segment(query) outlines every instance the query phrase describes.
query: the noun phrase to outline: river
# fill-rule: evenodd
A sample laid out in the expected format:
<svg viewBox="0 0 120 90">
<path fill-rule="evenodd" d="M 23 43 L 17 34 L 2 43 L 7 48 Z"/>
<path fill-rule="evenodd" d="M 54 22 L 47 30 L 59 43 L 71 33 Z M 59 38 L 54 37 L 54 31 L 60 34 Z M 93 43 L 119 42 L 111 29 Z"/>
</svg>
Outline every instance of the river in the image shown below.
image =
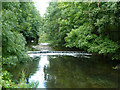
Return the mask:
<svg viewBox="0 0 120 90">
<path fill-rule="evenodd" d="M 7 70 L 13 75 L 13 80 L 17 82 L 18 81 L 20 80 L 21 76 L 21 72 L 25 71 L 25 77 L 27 81 L 27 83 L 34 81 L 40 82 L 39 83 L 38 88 L 116 88 L 119 86 L 118 79 L 120 77 L 118 73 L 118 70 L 111 68 L 117 64 L 113 61 L 107 60 L 104 58 L 97 55 L 93 55 L 89 53 L 74 51 L 53 51 L 52 48 L 50 48 L 48 44 L 44 43 L 43 43 L 38 46 L 34 46 L 32 47 L 38 49 L 33 51 L 28 51 L 29 56 L 35 59 L 32 61 L 27 62 L 23 64 L 19 64 L 16 66 L 11 67 Z M 41 52 L 39 51 L 40 49 L 41 51 Z"/>
</svg>

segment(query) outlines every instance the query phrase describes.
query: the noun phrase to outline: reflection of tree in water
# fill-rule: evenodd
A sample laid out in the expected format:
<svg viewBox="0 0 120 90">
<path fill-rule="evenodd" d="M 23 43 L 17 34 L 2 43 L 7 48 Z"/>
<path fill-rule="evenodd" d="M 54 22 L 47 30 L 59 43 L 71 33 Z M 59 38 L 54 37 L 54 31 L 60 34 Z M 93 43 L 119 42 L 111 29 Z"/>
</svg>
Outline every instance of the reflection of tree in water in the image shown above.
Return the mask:
<svg viewBox="0 0 120 90">
<path fill-rule="evenodd" d="M 17 82 L 18 81 L 21 79 L 22 73 L 23 71 L 25 73 L 25 77 L 28 83 L 28 80 L 29 76 L 33 75 L 37 70 L 39 62 L 39 58 L 38 60 L 35 60 L 27 62 L 23 64 L 18 64 L 15 66 L 9 68 L 5 68 L 8 69 L 8 70 L 12 75 L 13 80 Z"/>
<path fill-rule="evenodd" d="M 101 58 L 93 56 L 96 58 L 91 57 L 91 59 L 79 58 L 72 57 L 68 56 L 56 56 L 56 58 L 51 58 L 55 56 L 49 56 L 50 66 L 46 68 L 44 68 L 45 76 L 45 80 L 47 80 L 46 85 L 49 88 L 60 88 L 58 87 L 65 88 L 84 88 L 84 87 L 88 88 L 93 87 L 91 88 L 102 87 L 100 88 L 109 87 L 117 87 L 117 81 L 116 73 L 118 72 L 113 71 L 111 67 L 113 65 L 103 60 L 101 60 Z"/>
</svg>

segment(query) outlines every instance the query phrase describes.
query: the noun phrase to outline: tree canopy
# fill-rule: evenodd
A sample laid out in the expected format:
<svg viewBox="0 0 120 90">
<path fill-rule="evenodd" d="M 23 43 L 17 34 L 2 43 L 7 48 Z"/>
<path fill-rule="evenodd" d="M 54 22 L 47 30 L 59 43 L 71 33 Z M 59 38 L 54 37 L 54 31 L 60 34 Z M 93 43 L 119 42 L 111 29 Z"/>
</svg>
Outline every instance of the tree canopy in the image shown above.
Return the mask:
<svg viewBox="0 0 120 90">
<path fill-rule="evenodd" d="M 3 36 L 2 45 L 2 53 L 4 58 L 3 59 L 3 63 L 8 63 L 8 60 L 10 64 L 11 63 L 19 61 L 23 61 L 25 60 L 22 58 L 26 58 L 29 56 L 26 53 L 25 45 L 28 43 L 30 43 L 32 39 L 33 40 L 37 43 L 38 41 L 38 34 L 37 34 L 39 30 L 40 25 L 40 21 L 41 17 L 39 13 L 35 7 L 33 2 L 3 2 L 2 5 L 2 38 Z"/>
<path fill-rule="evenodd" d="M 18 63 L 22 63 L 28 61 L 26 60 L 30 60 L 30 58 L 26 52 L 27 52 L 26 45 L 30 43 L 32 39 L 35 43 L 38 43 L 38 33 L 41 23 L 41 17 L 39 13 L 35 7 L 33 2 L 2 2 L 2 16 L 1 20 L 2 24 L 2 64 L 7 66 L 16 65 Z M 37 83 L 32 83 L 26 84 L 26 82 L 24 78 L 25 77 L 24 72 L 22 78 L 19 84 L 14 84 L 16 83 L 12 81 L 10 77 L 11 76 L 10 73 L 3 68 L 2 71 L 2 82 L 3 88 L 21 88 L 36 87 Z M 1 51 L 1 47 L 0 49 Z M 0 78 L 1 80 L 1 76 Z"/>
<path fill-rule="evenodd" d="M 79 50 L 84 50 L 89 52 L 102 54 L 105 55 L 111 55 L 113 59 L 119 59 L 120 57 L 120 29 L 119 31 L 120 25 L 120 13 L 119 15 L 120 9 L 120 3 L 118 2 L 99 2 L 101 3 L 95 2 L 91 2 L 93 3 L 87 2 L 51 2 L 49 5 L 48 9 L 47 7 L 47 12 L 45 16 L 44 21 L 45 21 L 43 27 L 44 32 L 47 33 L 48 37 L 48 39 L 52 41 L 53 45 L 58 46 L 63 46 L 72 48 L 75 47 L 81 49 Z"/>
</svg>

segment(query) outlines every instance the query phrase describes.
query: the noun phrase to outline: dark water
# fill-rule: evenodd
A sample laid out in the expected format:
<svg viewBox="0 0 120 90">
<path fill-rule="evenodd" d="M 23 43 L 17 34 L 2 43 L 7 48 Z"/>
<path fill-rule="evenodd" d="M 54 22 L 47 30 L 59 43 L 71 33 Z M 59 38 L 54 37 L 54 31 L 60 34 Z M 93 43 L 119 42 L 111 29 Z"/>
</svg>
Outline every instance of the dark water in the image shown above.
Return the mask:
<svg viewBox="0 0 120 90">
<path fill-rule="evenodd" d="M 32 81 L 38 81 L 39 83 L 38 88 L 115 88 L 119 86 L 118 83 L 118 76 L 119 78 L 118 70 L 115 70 L 111 68 L 117 64 L 113 62 L 115 61 L 106 60 L 105 58 L 98 56 L 93 55 L 91 56 L 77 55 L 70 53 L 72 54 L 63 54 L 65 55 L 59 54 L 36 54 L 37 57 L 39 57 L 39 59 L 28 62 L 24 64 L 20 64 L 16 66 L 9 68 L 9 70 L 12 74 L 13 76 L 13 80 L 16 81 L 18 80 L 19 81 L 21 76 L 21 72 L 25 71 L 26 79 L 28 83 Z M 29 55 L 32 56 L 32 55 L 33 54 Z"/>
</svg>

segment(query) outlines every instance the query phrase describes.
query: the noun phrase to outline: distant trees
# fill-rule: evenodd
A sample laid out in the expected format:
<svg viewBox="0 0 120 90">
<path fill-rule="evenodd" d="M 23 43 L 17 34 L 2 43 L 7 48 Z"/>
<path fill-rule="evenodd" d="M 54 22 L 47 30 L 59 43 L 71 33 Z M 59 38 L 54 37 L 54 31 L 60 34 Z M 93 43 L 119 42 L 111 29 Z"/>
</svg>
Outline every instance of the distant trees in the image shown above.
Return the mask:
<svg viewBox="0 0 120 90">
<path fill-rule="evenodd" d="M 96 3 L 80 2 L 51 2 L 47 10 L 47 12 L 44 19 L 45 23 L 44 22 L 43 29 L 45 33 L 47 33 L 49 41 L 50 40 L 52 40 L 54 46 L 64 46 L 72 48 L 72 47 L 76 47 L 83 50 L 83 49 L 89 52 L 97 53 L 101 54 L 108 55 L 112 56 L 113 59 L 119 59 L 120 57 L 120 29 L 119 31 L 120 25 L 120 13 L 119 15 L 120 9 L 120 3 L 118 2 L 100 2 L 99 5 L 96 1 Z"/>
<path fill-rule="evenodd" d="M 20 23 L 19 21 L 20 25 L 20 33 L 23 33 L 24 37 L 25 36 L 27 43 L 30 43 L 32 39 L 35 43 L 36 41 L 36 45 L 38 43 L 38 39 L 39 37 L 38 32 L 41 24 L 40 21 L 41 23 L 41 18 L 39 13 L 36 9 L 33 3 L 32 2 L 30 3 L 22 3 L 21 6 L 21 11 L 22 9 L 20 17 Z"/>
</svg>

